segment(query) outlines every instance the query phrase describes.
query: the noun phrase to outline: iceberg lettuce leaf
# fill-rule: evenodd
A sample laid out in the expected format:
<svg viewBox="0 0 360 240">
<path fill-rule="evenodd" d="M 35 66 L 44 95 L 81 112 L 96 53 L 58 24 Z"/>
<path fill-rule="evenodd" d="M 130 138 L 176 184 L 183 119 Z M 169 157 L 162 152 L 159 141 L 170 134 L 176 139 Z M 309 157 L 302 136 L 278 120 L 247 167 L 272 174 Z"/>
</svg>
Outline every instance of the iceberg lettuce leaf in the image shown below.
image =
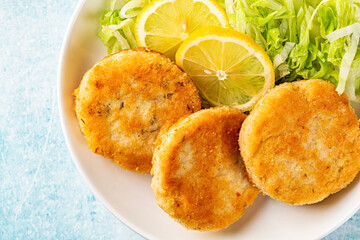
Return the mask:
<svg viewBox="0 0 360 240">
<path fill-rule="evenodd" d="M 99 38 L 103 41 L 107 49 L 108 54 L 116 52 L 123 49 L 132 48 L 136 48 L 137 45 L 134 34 L 134 25 L 135 19 L 141 10 L 145 5 L 149 3 L 149 0 L 132 0 L 128 1 L 122 0 L 110 0 L 108 3 L 109 9 L 104 12 L 100 20 L 101 29 L 98 33 Z"/>
<path fill-rule="evenodd" d="M 346 92 L 354 100 L 360 100 L 360 78 L 355 73 L 360 72 L 360 53 L 359 49 L 360 23 L 360 0 L 258 0 L 225 0 L 225 9 L 229 17 L 232 27 L 251 36 L 259 45 L 263 47 L 273 62 L 276 74 L 276 83 L 300 79 L 321 78 L 329 81 L 336 85 L 339 93 Z"/>
</svg>

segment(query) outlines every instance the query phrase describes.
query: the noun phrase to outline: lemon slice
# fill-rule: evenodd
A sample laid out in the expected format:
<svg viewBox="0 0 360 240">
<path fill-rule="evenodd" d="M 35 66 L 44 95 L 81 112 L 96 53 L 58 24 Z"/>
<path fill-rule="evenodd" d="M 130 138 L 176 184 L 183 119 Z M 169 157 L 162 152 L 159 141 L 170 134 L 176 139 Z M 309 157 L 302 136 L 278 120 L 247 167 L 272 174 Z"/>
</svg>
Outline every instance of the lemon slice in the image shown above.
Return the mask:
<svg viewBox="0 0 360 240">
<path fill-rule="evenodd" d="M 176 54 L 176 63 L 191 77 L 198 89 L 202 98 L 209 104 L 213 106 L 224 105 L 235 107 L 243 111 L 250 110 L 257 100 L 270 88 L 274 86 L 275 76 L 272 63 L 266 52 L 247 35 L 231 29 L 227 29 L 219 27 L 206 27 L 198 30 L 191 34 L 182 44 L 179 48 Z"/>
<path fill-rule="evenodd" d="M 175 59 L 175 54 L 178 48 L 181 44 L 188 36 L 192 32 L 199 28 L 207 26 L 215 26 L 228 27 L 229 23 L 227 15 L 218 3 L 214 0 L 154 0 L 144 8 L 137 17 L 135 25 L 135 36 L 139 46 L 149 47 L 151 49 L 163 53 L 173 60 Z"/>
</svg>

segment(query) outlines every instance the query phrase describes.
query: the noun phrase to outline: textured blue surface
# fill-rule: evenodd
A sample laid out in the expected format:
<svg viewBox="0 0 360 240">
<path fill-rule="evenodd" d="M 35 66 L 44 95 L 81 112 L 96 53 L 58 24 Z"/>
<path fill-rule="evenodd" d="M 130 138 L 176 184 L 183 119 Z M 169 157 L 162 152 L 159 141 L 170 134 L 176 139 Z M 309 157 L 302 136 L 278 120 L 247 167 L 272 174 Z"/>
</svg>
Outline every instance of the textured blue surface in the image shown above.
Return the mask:
<svg viewBox="0 0 360 240">
<path fill-rule="evenodd" d="M 0 139 L 0 239 L 143 239 L 132 231 L 114 217 L 93 195 L 73 164 L 63 138 L 58 115 L 56 93 L 57 69 L 60 48 L 68 22 L 77 2 L 66 0 L 49 0 L 15 1 L 0 0 L 0 20 L 1 24 L 0 33 Z M 360 239 L 360 211 L 351 219 L 325 239 Z"/>
</svg>

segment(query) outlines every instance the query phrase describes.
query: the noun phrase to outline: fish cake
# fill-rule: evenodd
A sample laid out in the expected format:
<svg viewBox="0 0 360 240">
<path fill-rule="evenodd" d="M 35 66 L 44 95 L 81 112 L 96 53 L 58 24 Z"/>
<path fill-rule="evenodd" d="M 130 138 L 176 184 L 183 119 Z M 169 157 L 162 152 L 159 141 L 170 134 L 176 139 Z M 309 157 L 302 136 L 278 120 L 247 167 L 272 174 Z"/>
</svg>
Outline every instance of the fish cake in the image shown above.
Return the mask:
<svg viewBox="0 0 360 240">
<path fill-rule="evenodd" d="M 165 121 L 176 122 L 181 116 L 188 115 L 201 109 L 201 103 L 197 90 L 189 77 L 164 55 L 144 48 L 125 50 L 106 57 L 94 65 L 84 76 L 79 86 L 74 92 L 75 101 L 74 108 L 81 130 L 85 137 L 90 148 L 94 153 L 99 154 L 128 170 L 144 173 L 151 170 L 152 151 L 156 137 Z"/>
<path fill-rule="evenodd" d="M 316 203 L 346 187 L 356 176 L 360 167 L 360 153 L 359 122 L 345 94 L 339 95 L 336 91 L 334 85 L 326 81 L 315 79 L 282 84 L 271 90 L 261 98 L 244 122 L 240 133 L 239 144 L 246 169 L 251 180 L 263 193 L 277 200 L 294 205 L 299 205 Z"/>
<path fill-rule="evenodd" d="M 151 185 L 159 206 L 174 219 L 188 229 L 203 231 L 216 231 L 224 228 L 236 221 L 244 214 L 245 209 L 253 203 L 258 194 L 258 190 L 249 183 L 242 161 L 237 142 L 240 128 L 246 116 L 238 110 L 228 107 L 218 107 L 202 110 L 180 120 L 173 125 L 164 127 L 158 137 L 154 151 L 152 172 L 153 176 Z"/>
</svg>

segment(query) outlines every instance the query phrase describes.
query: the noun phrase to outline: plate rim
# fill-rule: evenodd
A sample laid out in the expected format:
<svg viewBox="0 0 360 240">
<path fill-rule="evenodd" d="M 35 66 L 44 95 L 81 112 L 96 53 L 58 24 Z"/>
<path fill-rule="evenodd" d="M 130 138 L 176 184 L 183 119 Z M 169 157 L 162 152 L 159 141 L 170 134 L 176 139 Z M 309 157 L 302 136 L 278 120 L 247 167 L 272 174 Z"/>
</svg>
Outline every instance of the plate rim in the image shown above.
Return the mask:
<svg viewBox="0 0 360 240">
<path fill-rule="evenodd" d="M 67 148 L 70 153 L 71 158 L 81 176 L 85 181 L 87 185 L 90 189 L 92 193 L 99 201 L 116 219 L 120 221 L 124 224 L 134 232 L 138 234 L 142 237 L 148 239 L 156 239 L 150 234 L 145 232 L 141 229 L 136 226 L 125 218 L 115 210 L 112 206 L 106 199 L 97 189 L 91 182 L 89 176 L 80 165 L 78 159 L 74 150 L 71 144 L 70 138 L 65 122 L 65 109 L 62 98 L 64 92 L 63 85 L 63 74 L 67 49 L 69 47 L 71 35 L 73 30 L 73 27 L 76 21 L 78 16 L 87 0 L 79 0 L 67 24 L 65 34 L 63 38 L 60 50 L 59 60 L 57 68 L 57 90 L 58 112 L 62 131 Z"/>
</svg>

